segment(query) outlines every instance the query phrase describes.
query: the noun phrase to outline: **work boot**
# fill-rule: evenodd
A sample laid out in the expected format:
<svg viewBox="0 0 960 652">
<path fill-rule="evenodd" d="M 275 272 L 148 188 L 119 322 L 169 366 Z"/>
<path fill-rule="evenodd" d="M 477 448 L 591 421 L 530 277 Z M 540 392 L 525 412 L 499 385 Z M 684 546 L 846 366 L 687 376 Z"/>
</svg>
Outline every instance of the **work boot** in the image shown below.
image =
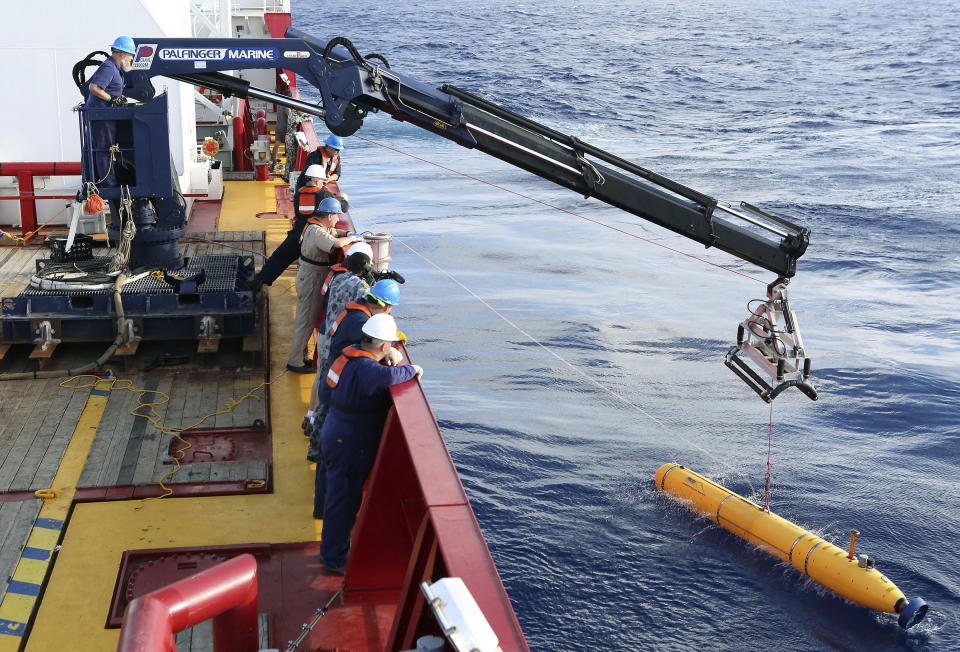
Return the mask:
<svg viewBox="0 0 960 652">
<path fill-rule="evenodd" d="M 295 373 L 306 374 L 312 373 L 315 371 L 312 365 L 312 363 L 308 364 L 306 363 L 301 366 L 295 366 L 288 363 L 285 367 L 290 371 Z"/>
</svg>

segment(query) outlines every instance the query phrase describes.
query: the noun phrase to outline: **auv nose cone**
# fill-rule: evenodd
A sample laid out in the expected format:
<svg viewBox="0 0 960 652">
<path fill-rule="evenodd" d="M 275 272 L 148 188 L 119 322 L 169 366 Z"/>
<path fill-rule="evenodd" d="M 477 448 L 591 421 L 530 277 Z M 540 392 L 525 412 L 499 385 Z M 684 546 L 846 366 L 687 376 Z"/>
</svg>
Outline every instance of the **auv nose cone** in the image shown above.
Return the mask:
<svg viewBox="0 0 960 652">
<path fill-rule="evenodd" d="M 927 603 L 921 598 L 915 597 L 904 606 L 899 615 L 898 622 L 899 626 L 904 629 L 908 629 L 922 621 L 926 614 L 928 609 Z"/>
</svg>

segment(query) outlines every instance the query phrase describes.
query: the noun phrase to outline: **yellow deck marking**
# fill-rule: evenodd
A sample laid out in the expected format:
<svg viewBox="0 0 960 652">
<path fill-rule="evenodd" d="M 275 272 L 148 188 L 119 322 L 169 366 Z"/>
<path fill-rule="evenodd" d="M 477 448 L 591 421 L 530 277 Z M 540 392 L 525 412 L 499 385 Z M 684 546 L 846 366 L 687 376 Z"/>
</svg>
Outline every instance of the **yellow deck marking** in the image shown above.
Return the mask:
<svg viewBox="0 0 960 652">
<path fill-rule="evenodd" d="M 34 528 L 29 537 L 26 546 L 34 548 L 52 550 L 59 539 L 59 530 L 40 528 Z M 40 510 L 39 517 L 45 516 L 43 509 Z"/>
<path fill-rule="evenodd" d="M 120 630 L 104 628 L 122 553 L 127 550 L 263 542 L 280 543 L 319 540 L 321 522 L 312 518 L 314 471 L 305 459 L 307 441 L 299 427 L 313 380 L 312 375 L 288 374 L 276 377 L 285 368 L 296 296 L 292 289 L 293 275 L 289 271 L 270 287 L 271 341 L 271 405 L 274 493 L 266 494 L 76 504 L 25 650 L 30 651 L 70 650 L 74 652 L 115 650 Z M 282 237 L 289 228 L 287 221 L 256 219 L 254 213 L 275 211 L 274 182 L 227 182 L 219 225 L 220 230 L 263 230 L 269 226 Z"/>
<path fill-rule="evenodd" d="M 56 491 L 56 497 L 45 500 L 39 512 L 36 523 L 28 538 L 25 548 L 11 578 L 11 587 L 27 587 L 23 591 L 42 584 L 49 566 L 50 556 L 60 537 L 60 526 L 68 515 L 76 487 L 106 407 L 108 396 L 105 392 L 111 385 L 112 381 L 98 381 L 87 400 L 71 439 L 64 453 L 58 470 L 50 487 Z M 12 623 L 27 624 L 36 604 L 36 595 L 13 592 L 9 588 L 0 606 L 0 619 L 6 627 L 0 628 L 0 633 L 9 635 L 0 636 L 0 652 L 17 650 L 22 642 L 22 630 L 18 627 L 11 627 Z M 30 553 L 40 557 L 44 552 L 48 553 L 44 559 L 30 558 Z"/>
</svg>

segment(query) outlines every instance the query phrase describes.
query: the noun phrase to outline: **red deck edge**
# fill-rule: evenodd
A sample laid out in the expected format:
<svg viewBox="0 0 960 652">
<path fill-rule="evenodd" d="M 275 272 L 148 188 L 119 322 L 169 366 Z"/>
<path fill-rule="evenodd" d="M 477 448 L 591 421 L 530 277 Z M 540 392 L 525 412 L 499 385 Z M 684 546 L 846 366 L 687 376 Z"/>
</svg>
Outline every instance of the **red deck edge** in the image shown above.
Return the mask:
<svg viewBox="0 0 960 652">
<path fill-rule="evenodd" d="M 394 404 L 388 417 L 376 462 L 367 485 L 368 489 L 351 540 L 352 548 L 346 571 L 346 598 L 399 590 L 400 598 L 387 649 L 410 649 L 421 634 L 439 632 L 419 587 L 420 581 L 433 581 L 450 575 L 462 578 L 506 651 L 529 649 L 429 404 L 419 382 L 412 381 L 391 388 Z"/>
<path fill-rule="evenodd" d="M 266 480 L 246 481 L 234 481 L 169 484 L 165 485 L 174 492 L 169 495 L 169 498 L 232 495 L 258 493 L 270 493 L 272 489 L 272 477 Z M 76 503 L 157 498 L 168 493 L 157 483 L 147 485 L 78 488 L 72 500 Z"/>
<path fill-rule="evenodd" d="M 24 491 L 18 491 L 14 492 L 0 493 L 0 502 L 17 502 L 29 500 L 39 499 L 35 490 L 26 490 Z"/>
</svg>

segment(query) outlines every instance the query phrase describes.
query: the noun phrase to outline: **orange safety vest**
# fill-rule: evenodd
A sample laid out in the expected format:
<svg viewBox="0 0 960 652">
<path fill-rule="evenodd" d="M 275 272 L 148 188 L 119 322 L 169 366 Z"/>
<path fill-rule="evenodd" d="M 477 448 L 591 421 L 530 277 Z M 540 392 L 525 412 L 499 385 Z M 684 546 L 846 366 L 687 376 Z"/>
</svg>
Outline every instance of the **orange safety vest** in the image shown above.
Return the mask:
<svg viewBox="0 0 960 652">
<path fill-rule="evenodd" d="M 308 186 L 303 186 L 297 194 L 298 196 L 297 212 L 301 215 L 309 218 L 314 214 L 322 198 L 318 194 L 322 189 L 318 187 Z"/>
<path fill-rule="evenodd" d="M 321 288 L 321 303 L 319 312 L 315 323 L 316 333 L 318 338 L 323 334 L 323 325 L 325 318 L 325 314 L 327 303 L 327 292 L 334 276 L 338 273 L 349 271 L 342 264 L 336 264 L 330 267 L 330 270 L 325 278 Z"/>
<path fill-rule="evenodd" d="M 360 310 L 367 314 L 368 318 L 372 316 L 372 313 L 367 305 L 356 302 L 348 302 L 345 307 L 345 308 L 337 317 L 334 324 L 330 328 L 329 333 L 330 337 L 334 336 L 340 324 L 347 315 L 349 310 Z"/>
<path fill-rule="evenodd" d="M 322 285 L 321 294 L 325 296 L 336 273 L 348 271 L 347 268 L 339 264 L 335 264 L 330 269 Z"/>
<path fill-rule="evenodd" d="M 329 176 L 336 170 L 339 164 L 339 155 L 336 154 L 328 159 L 326 152 L 321 145 L 320 149 L 321 163 L 325 173 Z M 323 188 L 335 195 L 335 196 L 339 197 L 340 193 L 338 185 L 336 181 L 331 181 L 331 182 L 323 184 Z"/>
<path fill-rule="evenodd" d="M 300 236 L 299 241 L 302 244 L 306 231 L 306 226 L 312 224 L 319 226 L 326 233 L 327 229 L 318 218 L 314 217 L 309 217 L 305 226 Z"/>
<path fill-rule="evenodd" d="M 320 151 L 321 161 L 321 165 L 325 173 L 329 176 L 332 172 L 336 170 L 339 164 L 339 158 L 337 154 L 334 155 L 328 159 L 326 152 L 321 145 Z"/>
<path fill-rule="evenodd" d="M 336 388 L 343 370 L 350 359 L 362 357 L 367 357 L 375 361 L 379 361 L 377 357 L 370 353 L 354 346 L 351 346 L 344 349 L 339 357 L 334 361 L 329 370 L 326 377 L 326 382 L 329 387 Z"/>
</svg>

